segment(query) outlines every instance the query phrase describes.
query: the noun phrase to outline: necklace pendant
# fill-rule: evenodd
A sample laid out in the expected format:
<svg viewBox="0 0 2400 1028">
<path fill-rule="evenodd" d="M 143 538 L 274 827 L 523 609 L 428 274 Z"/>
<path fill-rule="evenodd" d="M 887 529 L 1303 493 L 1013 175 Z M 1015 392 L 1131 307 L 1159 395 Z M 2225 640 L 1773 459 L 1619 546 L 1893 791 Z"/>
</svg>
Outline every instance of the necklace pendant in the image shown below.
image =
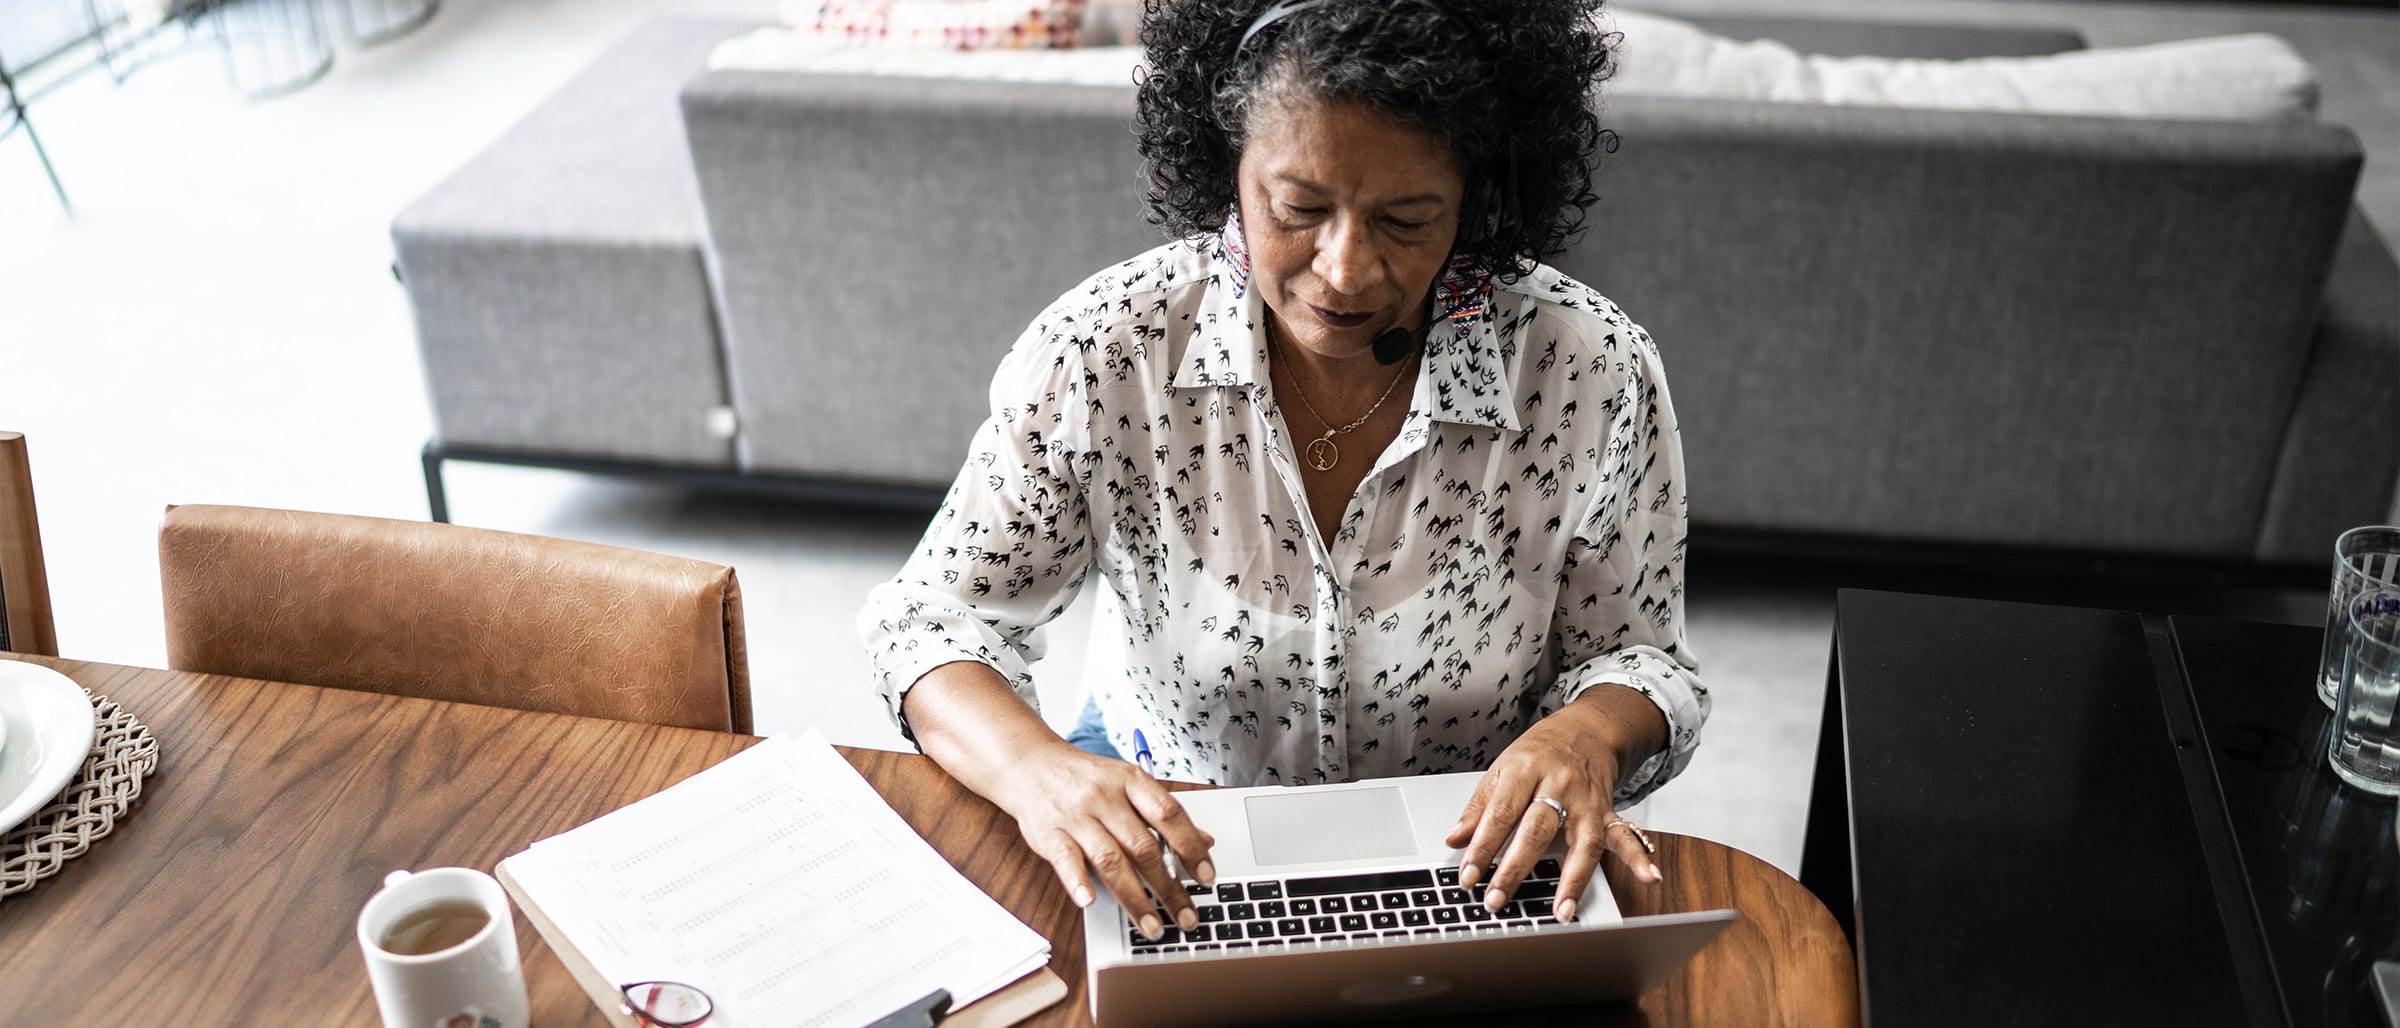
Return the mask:
<svg viewBox="0 0 2400 1028">
<path fill-rule="evenodd" d="M 1338 463 L 1340 455 L 1338 446 L 1333 443 L 1330 435 L 1311 441 L 1306 448 L 1305 457 L 1310 466 L 1320 472 L 1332 470 Z"/>
</svg>

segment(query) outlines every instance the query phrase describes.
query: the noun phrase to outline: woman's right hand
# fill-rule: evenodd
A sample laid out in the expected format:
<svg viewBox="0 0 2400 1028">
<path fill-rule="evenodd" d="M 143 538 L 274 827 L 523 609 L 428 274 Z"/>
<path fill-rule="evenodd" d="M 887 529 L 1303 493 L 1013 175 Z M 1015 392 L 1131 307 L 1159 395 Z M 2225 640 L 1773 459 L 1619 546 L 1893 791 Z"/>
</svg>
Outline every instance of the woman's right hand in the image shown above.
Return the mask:
<svg viewBox="0 0 2400 1028">
<path fill-rule="evenodd" d="M 1094 901 L 1085 871 L 1086 863 L 1147 936 L 1155 938 L 1164 927 L 1157 908 L 1186 930 L 1198 924 L 1191 899 L 1164 859 L 1170 849 L 1201 885 L 1215 883 L 1208 852 L 1215 840 L 1195 825 L 1163 785 L 1132 763 L 1079 751 L 1052 731 L 996 670 L 979 662 L 955 661 L 926 672 L 904 695 L 904 710 L 922 750 L 958 780 L 1014 817 L 1028 846 L 1051 866 L 1067 893 L 1082 908 Z"/>
<path fill-rule="evenodd" d="M 1039 756 L 1019 763 L 1016 772 L 989 798 L 1015 818 L 1027 845 L 1048 863 L 1080 908 L 1094 901 L 1084 870 L 1087 864 L 1147 937 L 1157 937 L 1164 926 L 1156 910 L 1162 903 L 1168 916 L 1186 931 L 1198 925 L 1197 909 L 1164 858 L 1170 849 L 1197 882 L 1213 885 L 1214 871 L 1208 853 L 1215 840 L 1195 825 L 1165 786 L 1133 764 L 1084 752 L 1053 737 L 1055 745 L 1042 747 Z"/>
</svg>

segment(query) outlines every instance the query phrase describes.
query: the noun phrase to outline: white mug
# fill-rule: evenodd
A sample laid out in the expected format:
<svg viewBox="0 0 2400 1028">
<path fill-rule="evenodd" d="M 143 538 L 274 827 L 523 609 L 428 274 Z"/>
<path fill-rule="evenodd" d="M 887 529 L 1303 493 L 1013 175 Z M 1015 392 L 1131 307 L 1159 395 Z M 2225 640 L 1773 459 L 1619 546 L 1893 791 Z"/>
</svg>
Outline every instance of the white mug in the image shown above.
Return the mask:
<svg viewBox="0 0 2400 1028">
<path fill-rule="evenodd" d="M 360 912 L 356 931 L 385 1028 L 528 1028 L 529 1010 L 509 901 L 498 881 L 477 869 L 451 867 L 415 872 L 394 870 Z M 387 951 L 380 941 L 397 920 L 444 901 L 466 901 L 482 909 L 486 922 L 468 938 L 433 952 L 411 955 Z"/>
</svg>

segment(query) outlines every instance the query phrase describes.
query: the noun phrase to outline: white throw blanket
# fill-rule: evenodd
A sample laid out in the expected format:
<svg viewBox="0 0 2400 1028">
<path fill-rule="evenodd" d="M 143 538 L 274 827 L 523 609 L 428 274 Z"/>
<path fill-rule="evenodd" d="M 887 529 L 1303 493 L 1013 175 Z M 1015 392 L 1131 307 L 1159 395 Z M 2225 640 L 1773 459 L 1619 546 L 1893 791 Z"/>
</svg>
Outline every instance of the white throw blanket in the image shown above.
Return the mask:
<svg viewBox="0 0 2400 1028">
<path fill-rule="evenodd" d="M 1773 40 L 1735 41 L 1677 20 L 1618 8 L 1610 16 L 1623 36 L 1617 70 L 1604 90 L 1621 94 L 2181 119 L 2294 119 L 2314 116 L 2320 87 L 2314 69 L 2282 39 L 2262 32 L 2129 47 L 2088 49 L 2043 56 L 1940 60 L 1808 55 Z"/>
<path fill-rule="evenodd" d="M 1606 94 L 2177 119 L 2275 120 L 2313 117 L 2320 87 L 2314 69 L 2279 37 L 2256 33 L 2130 47 L 2089 49 L 2044 56 L 1938 60 L 1810 55 L 1773 40 L 1736 41 L 1676 19 L 1613 8 L 1601 18 L 1623 34 Z M 711 55 L 711 68 L 1106 85 L 1130 84 L 1142 54 L 1136 45 L 1056 50 L 943 50 L 849 46 L 807 33 L 770 27 L 725 42 Z"/>
</svg>

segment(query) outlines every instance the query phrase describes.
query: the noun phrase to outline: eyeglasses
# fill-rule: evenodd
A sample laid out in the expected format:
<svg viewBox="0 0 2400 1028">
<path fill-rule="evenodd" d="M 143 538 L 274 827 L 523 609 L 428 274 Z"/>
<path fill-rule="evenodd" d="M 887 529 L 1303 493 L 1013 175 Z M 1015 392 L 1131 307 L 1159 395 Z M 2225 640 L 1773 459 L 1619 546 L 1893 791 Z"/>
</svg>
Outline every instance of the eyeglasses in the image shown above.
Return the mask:
<svg viewBox="0 0 2400 1028">
<path fill-rule="evenodd" d="M 694 986 L 676 982 L 650 981 L 620 986 L 624 998 L 622 1012 L 635 1017 L 642 1025 L 657 1028 L 691 1028 L 705 1022 L 713 1012 L 713 1002 L 707 994 Z"/>
</svg>

